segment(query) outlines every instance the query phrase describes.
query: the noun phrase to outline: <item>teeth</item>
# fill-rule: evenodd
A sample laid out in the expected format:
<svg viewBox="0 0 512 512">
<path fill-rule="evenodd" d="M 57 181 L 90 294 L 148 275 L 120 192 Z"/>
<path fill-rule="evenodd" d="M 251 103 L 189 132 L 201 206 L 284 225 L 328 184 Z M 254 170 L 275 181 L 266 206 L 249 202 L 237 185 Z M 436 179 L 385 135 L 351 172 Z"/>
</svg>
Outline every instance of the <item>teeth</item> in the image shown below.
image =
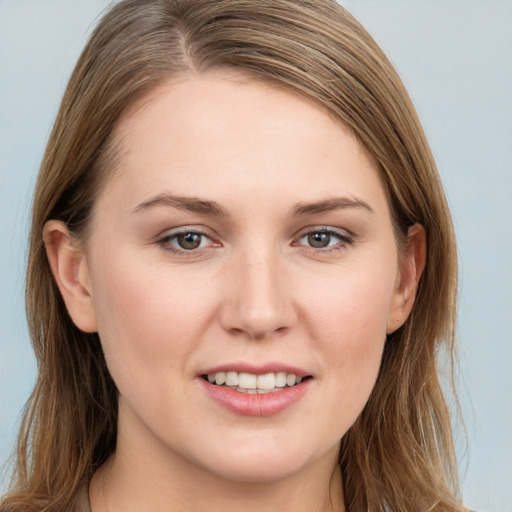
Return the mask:
<svg viewBox="0 0 512 512">
<path fill-rule="evenodd" d="M 257 378 L 259 383 L 259 379 L 260 378 L 255 375 L 247 373 L 240 373 L 238 377 L 238 387 L 253 390 L 257 389 Z M 259 384 L 258 387 L 259 389 Z"/>
<path fill-rule="evenodd" d="M 268 373 L 270 374 L 259 375 L 257 378 L 257 388 L 263 390 L 270 390 L 276 387 L 275 384 L 275 374 L 273 373 Z"/>
<path fill-rule="evenodd" d="M 288 374 L 286 377 L 286 384 L 289 386 L 293 386 L 296 382 L 296 375 L 294 374 Z"/>
<path fill-rule="evenodd" d="M 258 392 L 258 390 L 256 389 L 249 389 L 241 387 L 239 387 L 238 386 L 237 391 L 246 393 L 247 394 L 257 394 Z"/>
<path fill-rule="evenodd" d="M 239 381 L 239 377 L 237 372 L 226 372 L 226 379 L 225 384 L 228 386 L 238 386 Z"/>
<path fill-rule="evenodd" d="M 284 372 L 279 372 L 276 374 L 275 381 L 275 385 L 280 388 L 286 386 L 286 373 Z"/>
<path fill-rule="evenodd" d="M 208 374 L 207 378 L 210 383 L 214 383 L 218 385 L 223 385 L 236 388 L 238 391 L 245 392 L 250 394 L 263 393 L 283 388 L 287 386 L 291 387 L 302 382 L 302 377 L 298 377 L 294 374 L 288 374 L 284 372 L 270 373 L 261 375 L 257 375 L 244 372 L 239 373 L 231 371 L 229 372 L 220 372 L 212 374 Z"/>
</svg>

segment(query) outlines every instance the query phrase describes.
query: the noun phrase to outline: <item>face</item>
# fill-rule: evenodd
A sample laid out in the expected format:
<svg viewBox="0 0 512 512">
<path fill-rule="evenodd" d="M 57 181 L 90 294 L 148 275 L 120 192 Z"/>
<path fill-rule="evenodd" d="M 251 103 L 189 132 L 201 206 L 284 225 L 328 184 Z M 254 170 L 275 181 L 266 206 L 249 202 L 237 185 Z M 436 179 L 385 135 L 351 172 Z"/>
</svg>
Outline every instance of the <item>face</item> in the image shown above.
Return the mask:
<svg viewBox="0 0 512 512">
<path fill-rule="evenodd" d="M 185 76 L 161 86 L 123 116 L 116 133 L 124 145 L 120 168 L 105 186 L 95 206 L 91 234 L 84 246 L 78 274 L 91 306 L 81 316 L 73 313 L 73 305 L 66 301 L 77 326 L 99 332 L 108 366 L 119 391 L 119 450 L 135 450 L 226 478 L 242 481 L 274 479 L 323 463 L 334 464 L 340 439 L 360 414 L 376 380 L 386 335 L 405 319 L 403 279 L 387 198 L 375 164 L 346 130 L 307 100 L 288 91 L 259 83 L 238 73 L 218 72 L 197 76 Z"/>
</svg>

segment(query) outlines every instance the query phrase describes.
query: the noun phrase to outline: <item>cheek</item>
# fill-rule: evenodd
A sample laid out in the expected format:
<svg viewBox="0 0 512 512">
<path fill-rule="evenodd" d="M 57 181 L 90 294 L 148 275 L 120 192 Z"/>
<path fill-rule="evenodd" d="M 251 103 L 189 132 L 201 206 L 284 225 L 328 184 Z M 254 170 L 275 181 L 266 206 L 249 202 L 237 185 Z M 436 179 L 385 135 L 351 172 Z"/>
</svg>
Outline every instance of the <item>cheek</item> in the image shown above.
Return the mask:
<svg viewBox="0 0 512 512">
<path fill-rule="evenodd" d="M 357 342 L 357 346 L 371 344 L 376 338 L 380 341 L 385 338 L 387 324 L 394 288 L 394 281 L 395 273 L 386 269 L 386 265 L 373 267 L 363 265 L 361 269 L 353 268 L 342 269 L 337 273 L 322 278 L 317 275 L 306 284 L 303 296 L 307 296 L 302 305 L 305 316 L 309 317 L 313 328 L 321 330 L 323 339 Z"/>
<path fill-rule="evenodd" d="M 365 266 L 363 271 L 359 272 L 356 268 L 343 269 L 320 286 L 322 280 L 317 278 L 309 283 L 308 300 L 303 302 L 303 316 L 306 320 L 306 325 L 316 342 L 318 356 L 324 366 L 323 372 L 333 394 L 332 399 L 336 400 L 335 395 L 343 397 L 343 407 L 352 412 L 345 417 L 352 422 L 363 408 L 373 388 L 379 369 L 386 336 L 387 321 L 394 288 L 394 273 L 388 270 L 394 268 L 391 260 L 390 265 Z"/>
<path fill-rule="evenodd" d="M 170 383 L 161 380 L 174 380 L 185 371 L 184 362 L 187 356 L 199 342 L 208 319 L 207 299 L 201 287 L 195 285 L 194 277 L 186 272 L 172 272 L 172 268 L 160 269 L 153 263 L 140 258 L 115 257 L 119 264 L 111 266 L 107 252 L 93 277 L 94 302 L 98 323 L 98 329 L 109 368 L 116 383 L 122 389 L 122 382 L 128 381 L 142 387 L 159 385 L 164 387 Z"/>
</svg>

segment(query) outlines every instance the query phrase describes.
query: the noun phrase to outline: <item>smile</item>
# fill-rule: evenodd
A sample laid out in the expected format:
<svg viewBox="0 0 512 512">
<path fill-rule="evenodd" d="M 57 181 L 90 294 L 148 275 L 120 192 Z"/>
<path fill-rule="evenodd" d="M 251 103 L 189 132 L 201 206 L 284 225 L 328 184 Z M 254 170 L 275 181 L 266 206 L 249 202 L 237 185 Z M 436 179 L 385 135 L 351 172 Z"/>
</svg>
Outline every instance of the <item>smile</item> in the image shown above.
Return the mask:
<svg viewBox="0 0 512 512">
<path fill-rule="evenodd" d="M 239 371 L 234 371 L 233 365 L 208 369 L 207 371 L 199 375 L 198 383 L 211 401 L 224 409 L 238 415 L 263 417 L 277 415 L 299 402 L 313 385 L 315 378 L 301 369 L 278 363 L 271 363 L 257 367 L 250 364 L 237 364 Z"/>
<path fill-rule="evenodd" d="M 292 373 L 280 372 L 275 373 L 257 374 L 242 372 L 229 371 L 227 372 L 221 372 L 211 373 L 202 377 L 212 384 L 244 393 L 251 394 L 264 394 L 278 391 L 298 385 L 303 381 L 303 377 L 298 376 Z"/>
</svg>

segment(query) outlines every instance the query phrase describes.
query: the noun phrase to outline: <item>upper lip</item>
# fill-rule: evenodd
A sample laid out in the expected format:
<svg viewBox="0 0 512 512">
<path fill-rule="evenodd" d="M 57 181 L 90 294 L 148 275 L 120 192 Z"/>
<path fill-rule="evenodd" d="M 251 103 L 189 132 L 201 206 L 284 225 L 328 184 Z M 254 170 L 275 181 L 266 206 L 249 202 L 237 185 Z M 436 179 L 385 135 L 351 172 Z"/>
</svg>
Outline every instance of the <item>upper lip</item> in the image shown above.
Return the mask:
<svg viewBox="0 0 512 512">
<path fill-rule="evenodd" d="M 284 372 L 288 374 L 293 374 L 299 377 L 311 376 L 311 373 L 301 368 L 289 364 L 278 362 L 270 362 L 263 364 L 256 364 L 245 362 L 235 362 L 233 363 L 228 363 L 208 368 L 201 372 L 200 375 L 208 375 L 223 372 L 227 372 L 248 373 L 258 375 L 262 375 L 272 373 Z"/>
</svg>

